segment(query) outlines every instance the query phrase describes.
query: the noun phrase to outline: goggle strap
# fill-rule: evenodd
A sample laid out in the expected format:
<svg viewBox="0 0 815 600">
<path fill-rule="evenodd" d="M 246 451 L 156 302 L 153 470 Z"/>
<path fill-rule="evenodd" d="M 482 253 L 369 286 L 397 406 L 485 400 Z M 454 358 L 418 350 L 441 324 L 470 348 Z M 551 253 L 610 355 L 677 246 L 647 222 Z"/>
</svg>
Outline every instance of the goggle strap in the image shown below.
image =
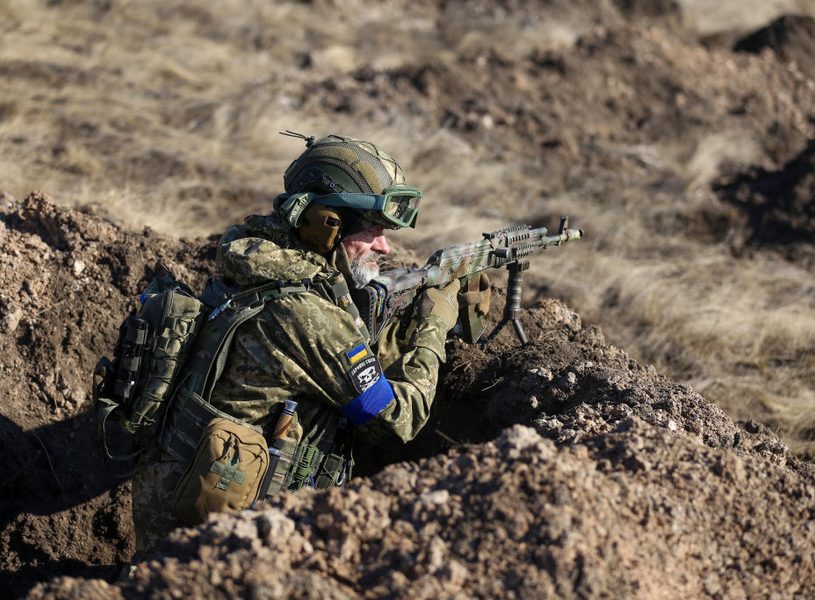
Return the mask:
<svg viewBox="0 0 815 600">
<path fill-rule="evenodd" d="M 337 193 L 332 193 L 318 196 L 314 201 L 327 206 L 342 207 L 360 210 L 373 210 L 380 211 L 384 208 L 386 196 L 360 193 L 341 192 Z"/>
</svg>

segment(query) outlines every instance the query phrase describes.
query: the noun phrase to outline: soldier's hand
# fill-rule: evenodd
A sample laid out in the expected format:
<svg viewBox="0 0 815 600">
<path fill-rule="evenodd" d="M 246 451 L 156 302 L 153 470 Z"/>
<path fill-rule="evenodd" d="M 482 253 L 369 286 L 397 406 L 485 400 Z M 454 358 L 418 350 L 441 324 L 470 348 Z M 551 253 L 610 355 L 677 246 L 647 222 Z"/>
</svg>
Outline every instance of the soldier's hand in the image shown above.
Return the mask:
<svg viewBox="0 0 815 600">
<path fill-rule="evenodd" d="M 486 315 L 489 311 L 491 303 L 491 283 L 489 278 L 486 273 L 482 272 L 476 275 L 475 285 L 470 284 L 467 289 L 459 292 L 457 297 L 460 308 L 465 309 L 471 306 L 475 307 L 477 315 L 482 317 Z"/>
<path fill-rule="evenodd" d="M 438 288 L 425 288 L 421 295 L 418 307 L 419 318 L 428 316 L 432 314 L 442 319 L 447 327 L 448 331 L 454 327 L 458 319 L 459 307 L 458 295 L 460 287 L 460 277 L 466 270 L 466 265 L 462 264 L 453 275 L 452 280 L 445 286 Z"/>
<path fill-rule="evenodd" d="M 458 280 L 454 280 L 442 288 L 426 288 L 423 292 L 419 304 L 419 317 L 425 317 L 432 314 L 442 319 L 448 330 L 452 329 L 455 325 L 458 319 L 458 315 L 459 307 L 457 299 L 457 295 L 460 285 Z"/>
</svg>

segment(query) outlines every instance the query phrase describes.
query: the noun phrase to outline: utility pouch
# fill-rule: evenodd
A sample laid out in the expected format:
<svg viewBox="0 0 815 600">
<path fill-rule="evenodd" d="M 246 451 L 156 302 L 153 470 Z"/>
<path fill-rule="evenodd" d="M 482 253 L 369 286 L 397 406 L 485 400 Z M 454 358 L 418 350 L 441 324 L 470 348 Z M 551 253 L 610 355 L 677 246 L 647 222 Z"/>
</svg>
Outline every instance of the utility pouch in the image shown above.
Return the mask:
<svg viewBox="0 0 815 600">
<path fill-rule="evenodd" d="M 209 513 L 243 509 L 251 505 L 260 495 L 263 483 L 269 469 L 269 448 L 259 428 L 235 420 L 216 417 L 206 427 L 190 464 L 174 490 L 173 508 L 177 516 L 186 524 L 194 525 L 204 522 Z"/>
<path fill-rule="evenodd" d="M 150 332 L 147 350 L 143 358 L 136 392 L 131 399 L 128 423 L 134 432 L 153 437 L 158 433 L 159 424 L 180 368 L 187 356 L 203 318 L 203 305 L 186 287 L 172 280 L 159 282 L 155 279 L 142 296 L 143 306 L 137 317 Z"/>
<path fill-rule="evenodd" d="M 461 306 L 459 316 L 459 321 L 462 327 L 462 339 L 468 344 L 475 344 L 483 334 L 486 327 L 482 313 L 479 312 L 479 305 L 469 301 L 471 298 L 480 299 L 483 293 L 481 273 L 475 273 L 468 276 L 463 280 L 461 289 L 459 293 L 459 303 Z M 462 304 L 462 298 L 466 300 Z"/>
<path fill-rule="evenodd" d="M 341 455 L 332 453 L 326 456 L 315 479 L 315 487 L 322 489 L 341 485 L 345 482 L 346 476 L 345 470 L 347 460 Z"/>
<path fill-rule="evenodd" d="M 94 398 L 100 440 L 107 459 L 129 459 L 134 455 L 114 456 L 107 450 L 106 425 L 110 418 L 119 423 L 124 430 L 137 436 L 141 442 L 157 437 L 160 424 L 183 365 L 188 355 L 206 313 L 204 306 L 192 293 L 188 287 L 166 274 L 153 279 L 140 297 L 141 308 L 127 318 L 120 328 L 119 338 L 113 360 L 101 359 L 94 373 Z"/>
<path fill-rule="evenodd" d="M 124 323 L 119 352 L 117 358 L 118 367 L 116 377 L 113 386 L 113 395 L 124 403 L 131 403 L 135 387 L 138 380 L 145 348 L 148 340 L 149 330 L 149 324 L 137 315 L 132 315 Z"/>
</svg>

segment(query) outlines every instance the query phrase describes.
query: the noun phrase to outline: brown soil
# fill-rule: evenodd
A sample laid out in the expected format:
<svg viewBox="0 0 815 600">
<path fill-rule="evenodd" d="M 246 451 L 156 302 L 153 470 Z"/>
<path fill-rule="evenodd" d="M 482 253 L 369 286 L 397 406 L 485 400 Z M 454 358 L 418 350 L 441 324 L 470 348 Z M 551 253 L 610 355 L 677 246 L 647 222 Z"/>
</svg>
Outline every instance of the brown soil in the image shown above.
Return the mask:
<svg viewBox="0 0 815 600">
<path fill-rule="evenodd" d="M 685 433 L 651 425 L 632 415 L 595 423 L 604 433 L 593 433 L 577 444 L 557 445 L 526 426 L 516 425 L 488 444 L 461 447 L 431 459 L 389 467 L 371 479 L 357 480 L 344 489 L 287 496 L 263 508 L 213 520 L 197 530 L 177 530 L 154 561 L 136 565 L 132 581 L 110 589 L 98 581 L 63 580 L 35 589 L 30 598 L 69 598 L 79 590 L 98 589 L 98 598 L 190 596 L 348 598 L 362 597 L 449 598 L 637 597 L 641 598 L 712 597 L 744 598 L 767 597 L 779 590 L 804 597 L 813 593 L 812 529 L 800 526 L 811 518 L 815 490 L 812 478 L 753 453 L 711 448 Z"/>
<path fill-rule="evenodd" d="M 0 589 L 19 591 L 56 573 L 115 575 L 118 563 L 129 560 L 133 549 L 129 485 L 102 464 L 90 407 L 89 378 L 96 360 L 113 346 L 119 324 L 153 270 L 162 262 L 189 280 L 200 284 L 206 274 L 202 266 L 213 250 L 200 241 L 193 244 L 164 238 L 149 231 L 130 233 L 102 219 L 56 206 L 44 195 L 36 192 L 17 205 L 7 198 L 0 214 L 0 234 L 4 251 L 0 257 L 0 356 L 0 386 L 4 391 L 0 420 L 0 450 L 4 459 L 0 487 Z"/>
<path fill-rule="evenodd" d="M 342 489 L 283 496 L 253 512 L 218 517 L 202 528 L 177 531 L 154 558 L 136 565 L 131 581 L 111 583 L 133 549 L 127 484 L 119 482 L 100 461 L 87 396 L 77 397 L 97 356 L 110 349 L 117 322 L 158 261 L 199 287 L 211 263 L 212 244 L 174 241 L 149 232 L 128 233 L 98 217 L 56 207 L 39 193 L 3 210 L 6 256 L 1 267 L 7 334 L 3 350 L 16 368 L 2 371 L 4 389 L 10 390 L 3 408 L 4 456 L 13 456 L 3 487 L 2 569 L 5 589 L 21 595 L 40 579 L 63 576 L 33 589 L 30 598 L 209 597 L 491 597 L 592 596 L 653 597 L 699 596 L 754 597 L 782 589 L 786 595 L 815 593 L 815 565 L 808 549 L 815 543 L 815 529 L 805 526 L 815 514 L 815 471 L 760 424 L 734 424 L 721 409 L 606 343 L 601 332 L 556 300 L 546 300 L 521 315 L 531 343 L 522 347 L 508 327 L 487 344 L 468 346 L 453 339 L 434 416 L 421 437 L 401 451 L 365 463 L 367 474 Z M 50 363 L 61 367 L 51 380 L 37 377 Z M 503 303 L 500 290 L 489 323 L 495 325 Z"/>
</svg>

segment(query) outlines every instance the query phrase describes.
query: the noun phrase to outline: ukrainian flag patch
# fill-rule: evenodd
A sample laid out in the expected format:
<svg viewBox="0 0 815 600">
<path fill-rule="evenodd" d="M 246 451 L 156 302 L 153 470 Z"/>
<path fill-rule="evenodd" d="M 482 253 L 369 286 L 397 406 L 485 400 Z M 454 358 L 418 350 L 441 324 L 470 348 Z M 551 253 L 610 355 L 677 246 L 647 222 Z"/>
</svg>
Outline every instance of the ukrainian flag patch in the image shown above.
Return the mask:
<svg viewBox="0 0 815 600">
<path fill-rule="evenodd" d="M 368 355 L 368 351 L 364 344 L 361 344 L 345 353 L 350 363 L 353 365 L 357 363 Z"/>
</svg>

